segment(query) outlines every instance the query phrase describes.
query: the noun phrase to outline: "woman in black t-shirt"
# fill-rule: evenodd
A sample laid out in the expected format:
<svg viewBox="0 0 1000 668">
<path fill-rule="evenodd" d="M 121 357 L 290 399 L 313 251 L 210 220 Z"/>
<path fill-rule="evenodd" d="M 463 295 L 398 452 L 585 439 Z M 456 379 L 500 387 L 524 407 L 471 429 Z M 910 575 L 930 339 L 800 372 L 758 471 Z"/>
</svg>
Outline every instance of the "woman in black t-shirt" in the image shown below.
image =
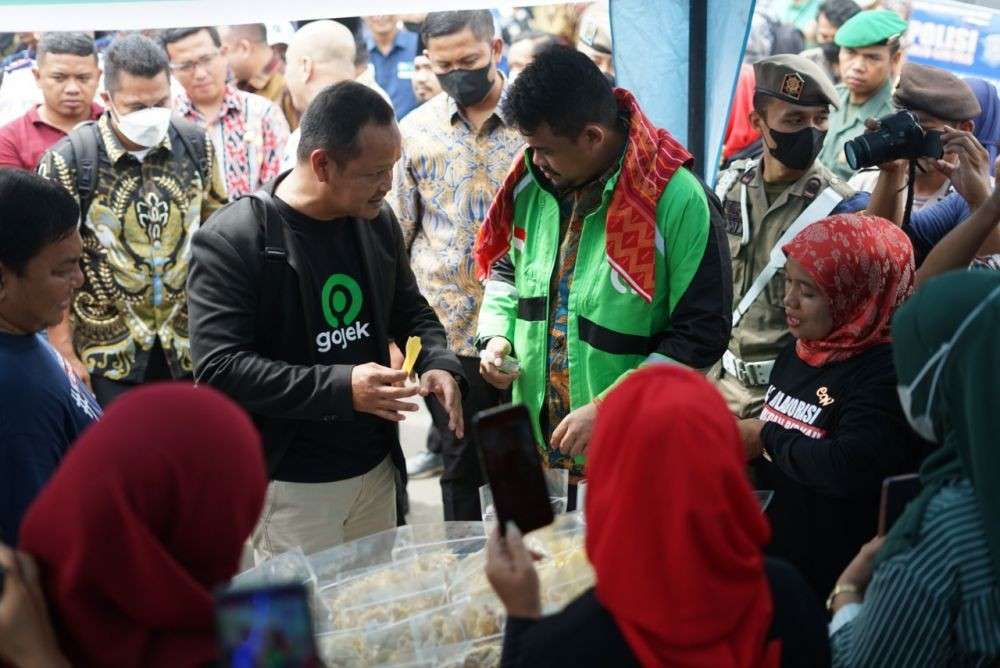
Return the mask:
<svg viewBox="0 0 1000 668">
<path fill-rule="evenodd" d="M 776 491 L 768 512 L 775 535 L 767 552 L 787 559 L 801 571 L 819 597 L 825 596 L 858 549 L 876 533 L 881 484 L 884 477 L 916 470 L 920 454 L 920 440 L 909 430 L 898 401 L 889 332 L 890 320 L 896 308 L 912 293 L 914 270 L 912 246 L 903 231 L 885 220 L 863 214 L 831 216 L 806 228 L 783 248 L 787 258 L 784 301 L 789 328 L 797 341 L 784 350 L 776 361 L 760 418 L 741 421 L 740 429 L 759 487 Z"/>
</svg>

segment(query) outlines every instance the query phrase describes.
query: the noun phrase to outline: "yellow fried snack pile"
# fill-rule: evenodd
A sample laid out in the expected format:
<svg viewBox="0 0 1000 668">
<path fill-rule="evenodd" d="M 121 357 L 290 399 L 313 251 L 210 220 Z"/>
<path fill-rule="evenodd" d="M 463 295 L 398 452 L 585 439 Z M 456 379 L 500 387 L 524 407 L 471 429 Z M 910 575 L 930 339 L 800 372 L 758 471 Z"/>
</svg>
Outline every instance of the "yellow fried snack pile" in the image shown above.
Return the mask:
<svg viewBox="0 0 1000 668">
<path fill-rule="evenodd" d="M 422 348 L 421 339 L 418 337 L 412 336 L 407 339 L 404 362 L 401 369 L 409 376 L 413 373 L 413 368 L 420 353 Z"/>
</svg>

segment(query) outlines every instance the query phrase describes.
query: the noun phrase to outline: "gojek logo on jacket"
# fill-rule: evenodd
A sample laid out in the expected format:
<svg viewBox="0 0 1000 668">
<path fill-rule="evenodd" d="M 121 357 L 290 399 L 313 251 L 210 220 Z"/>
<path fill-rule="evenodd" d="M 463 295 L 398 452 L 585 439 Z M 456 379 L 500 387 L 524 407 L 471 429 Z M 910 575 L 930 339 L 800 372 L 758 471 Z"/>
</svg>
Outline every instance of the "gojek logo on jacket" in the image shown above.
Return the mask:
<svg viewBox="0 0 1000 668">
<path fill-rule="evenodd" d="M 350 343 L 371 337 L 368 330 L 370 323 L 355 322 L 363 306 L 363 294 L 356 280 L 346 274 L 333 274 L 326 280 L 321 293 L 321 306 L 325 321 L 331 329 L 319 333 L 316 338 L 318 352 L 327 353 L 334 347 L 346 349 Z"/>
</svg>

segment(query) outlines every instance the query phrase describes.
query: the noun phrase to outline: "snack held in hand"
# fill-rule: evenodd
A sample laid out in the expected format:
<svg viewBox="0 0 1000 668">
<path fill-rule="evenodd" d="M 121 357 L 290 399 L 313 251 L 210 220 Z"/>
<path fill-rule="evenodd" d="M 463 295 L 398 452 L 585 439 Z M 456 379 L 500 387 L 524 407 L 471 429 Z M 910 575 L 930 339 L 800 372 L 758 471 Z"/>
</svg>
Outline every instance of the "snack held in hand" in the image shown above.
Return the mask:
<svg viewBox="0 0 1000 668">
<path fill-rule="evenodd" d="M 418 337 L 409 337 L 406 344 L 405 356 L 402 369 L 408 375 L 412 375 L 414 366 L 422 348 L 421 339 Z"/>
</svg>

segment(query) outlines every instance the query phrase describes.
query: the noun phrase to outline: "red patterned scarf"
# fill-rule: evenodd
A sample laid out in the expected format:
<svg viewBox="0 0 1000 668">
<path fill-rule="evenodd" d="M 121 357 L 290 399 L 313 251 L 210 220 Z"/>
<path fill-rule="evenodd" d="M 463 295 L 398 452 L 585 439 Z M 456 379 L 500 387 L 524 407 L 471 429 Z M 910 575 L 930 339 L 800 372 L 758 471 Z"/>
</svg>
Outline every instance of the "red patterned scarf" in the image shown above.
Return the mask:
<svg viewBox="0 0 1000 668">
<path fill-rule="evenodd" d="M 848 359 L 876 345 L 890 341 L 890 322 L 897 308 L 912 294 L 915 270 L 912 245 L 906 234 L 898 227 L 885 219 L 865 214 L 842 214 L 826 218 L 806 227 L 782 248 L 787 258 L 797 261 L 816 283 L 827 299 L 833 323 L 833 330 L 822 340 L 798 340 L 796 350 L 800 359 L 814 367 Z"/>
<path fill-rule="evenodd" d="M 630 123 L 628 142 L 620 178 L 611 200 L 606 220 L 606 250 L 608 262 L 648 303 L 652 301 L 655 285 L 655 253 L 656 211 L 659 199 L 670 179 L 679 167 L 689 165 L 693 160 L 691 154 L 665 130 L 655 127 L 642 111 L 637 101 L 629 91 L 619 88 L 614 91 L 620 108 L 629 115 Z M 514 211 L 513 192 L 527 170 L 523 156 L 519 154 L 492 203 L 477 237 L 474 251 L 477 275 L 481 280 L 489 277 L 492 265 L 510 250 Z"/>
</svg>

